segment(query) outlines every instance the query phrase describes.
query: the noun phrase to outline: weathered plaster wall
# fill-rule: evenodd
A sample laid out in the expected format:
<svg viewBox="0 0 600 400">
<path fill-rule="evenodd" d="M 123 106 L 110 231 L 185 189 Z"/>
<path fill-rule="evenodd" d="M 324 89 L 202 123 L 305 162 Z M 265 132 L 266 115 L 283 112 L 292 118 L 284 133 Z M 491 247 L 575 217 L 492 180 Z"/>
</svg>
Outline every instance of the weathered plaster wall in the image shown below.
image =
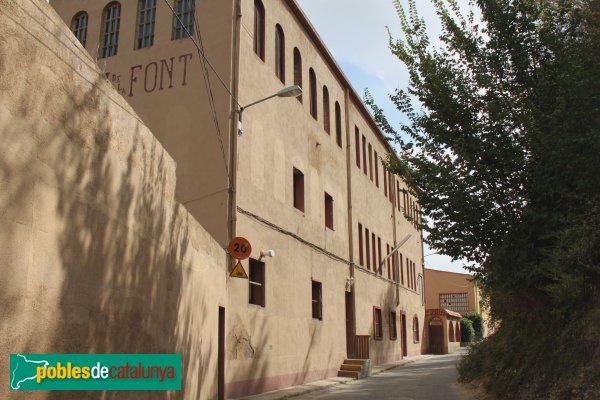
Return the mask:
<svg viewBox="0 0 600 400">
<path fill-rule="evenodd" d="M 209 95 L 205 82 L 201 58 L 191 38 L 172 39 L 174 17 L 165 0 L 157 1 L 154 42 L 151 47 L 136 49 L 136 39 L 138 0 L 121 0 L 121 12 L 118 50 L 115 56 L 101 58 L 103 8 L 113 0 L 52 0 L 51 4 L 62 17 L 66 25 L 70 26 L 72 17 L 81 10 L 89 14 L 86 48 L 112 83 L 144 121 L 178 165 L 177 172 L 176 198 L 222 246 L 227 246 L 227 206 L 228 182 L 226 167 L 229 161 L 231 118 L 231 99 L 213 71 L 207 67 L 219 130 L 217 131 L 209 103 Z M 197 0 L 196 17 L 201 30 L 204 53 L 227 86 L 233 90 L 232 78 L 233 0 L 205 1 Z M 218 138 L 220 132 L 223 150 Z"/>
<path fill-rule="evenodd" d="M 225 256 L 223 250 L 175 199 L 175 164 L 144 124 L 101 73 L 61 20 L 46 2 L 34 0 L 0 0 L 0 355 L 6 362 L 9 353 L 131 353 L 158 352 L 181 353 L 184 365 L 183 391 L 175 393 L 153 392 L 146 393 L 126 392 L 108 393 L 8 392 L 8 363 L 0 363 L 0 397 L 13 399 L 114 398 L 213 398 L 216 392 L 218 306 L 225 305 Z"/>
</svg>

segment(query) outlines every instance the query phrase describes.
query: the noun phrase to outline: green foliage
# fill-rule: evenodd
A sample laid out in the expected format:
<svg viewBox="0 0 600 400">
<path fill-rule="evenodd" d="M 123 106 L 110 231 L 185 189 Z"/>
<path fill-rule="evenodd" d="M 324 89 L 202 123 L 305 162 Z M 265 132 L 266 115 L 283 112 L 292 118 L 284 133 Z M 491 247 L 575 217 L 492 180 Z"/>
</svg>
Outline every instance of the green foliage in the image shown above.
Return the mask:
<svg viewBox="0 0 600 400">
<path fill-rule="evenodd" d="M 479 340 L 483 339 L 485 332 L 485 322 L 481 313 L 471 312 L 464 315 L 464 319 L 472 321 L 472 327 L 474 330 L 475 340 Z"/>
<path fill-rule="evenodd" d="M 472 342 L 475 336 L 475 331 L 474 329 L 472 320 L 465 318 L 464 318 L 460 320 L 461 336 L 461 342 L 464 343 L 468 343 Z"/>
<path fill-rule="evenodd" d="M 489 302 L 491 316 L 498 329 L 495 335 L 476 344 L 461 368 L 462 377 L 484 379 L 499 397 L 522 398 L 600 398 L 593 384 L 577 377 L 590 375 L 590 355 L 599 352 L 588 344 L 600 341 L 596 320 L 587 318 L 600 310 L 600 58 L 600 0 L 474 0 L 480 18 L 462 14 L 454 0 L 431 0 L 443 27 L 439 47 L 432 46 L 423 20 L 418 14 L 415 0 L 407 0 L 407 8 L 395 1 L 404 37 L 390 40 L 390 49 L 408 68 L 410 87 L 398 90 L 389 97 L 405 118 L 398 131 L 391 126 L 368 92 L 364 96 L 381 128 L 400 147 L 400 154 L 390 159 L 387 166 L 404 177 L 414 190 L 429 224 L 425 225 L 428 243 L 440 253 L 467 260 Z M 586 332 L 586 340 L 577 339 L 577 332 Z"/>
</svg>

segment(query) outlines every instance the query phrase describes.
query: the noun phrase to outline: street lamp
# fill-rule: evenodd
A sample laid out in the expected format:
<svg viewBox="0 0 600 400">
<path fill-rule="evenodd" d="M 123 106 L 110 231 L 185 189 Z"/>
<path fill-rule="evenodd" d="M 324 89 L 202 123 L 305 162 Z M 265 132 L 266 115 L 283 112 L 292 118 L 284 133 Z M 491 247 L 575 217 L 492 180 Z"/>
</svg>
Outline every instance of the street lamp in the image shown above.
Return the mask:
<svg viewBox="0 0 600 400">
<path fill-rule="evenodd" d="M 301 87 L 297 85 L 293 85 L 280 90 L 274 94 L 254 102 L 242 107 L 240 107 L 239 112 L 239 116 L 238 133 L 240 136 L 243 132 L 243 127 L 242 123 L 243 111 L 248 108 L 255 105 L 270 99 L 274 97 L 297 97 L 301 95 L 302 91 Z"/>
</svg>

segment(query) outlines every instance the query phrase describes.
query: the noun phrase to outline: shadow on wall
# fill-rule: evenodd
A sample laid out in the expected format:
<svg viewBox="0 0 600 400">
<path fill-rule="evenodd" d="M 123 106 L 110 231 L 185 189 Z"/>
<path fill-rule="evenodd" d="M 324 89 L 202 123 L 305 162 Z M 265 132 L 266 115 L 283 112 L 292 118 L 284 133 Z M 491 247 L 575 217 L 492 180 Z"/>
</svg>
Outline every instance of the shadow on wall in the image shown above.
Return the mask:
<svg viewBox="0 0 600 400">
<path fill-rule="evenodd" d="M 206 260 L 212 253 L 193 240 L 201 235 L 190 236 L 189 215 L 173 200 L 174 164 L 135 115 L 130 114 L 123 100 L 112 101 L 117 96 L 99 72 L 89 69 L 90 58 L 71 43 L 68 30 L 45 3 L 39 4 L 26 0 L 21 4 L 0 0 L 0 188 L 0 258 L 4 260 L 0 266 L 0 349 L 4 360 L 10 352 L 37 353 L 178 353 L 182 355 L 184 383 L 181 392 L 10 392 L 11 399 L 175 399 L 207 398 L 203 393 L 216 393 L 217 316 L 219 299 L 211 297 L 208 290 L 215 282 L 205 282 L 203 286 L 190 286 L 201 281 L 195 259 Z M 8 397 L 8 365 L 0 369 L 3 398 Z M 66 53 L 71 58 L 68 65 L 63 61 Z M 224 256 L 215 263 L 224 265 Z"/>
</svg>

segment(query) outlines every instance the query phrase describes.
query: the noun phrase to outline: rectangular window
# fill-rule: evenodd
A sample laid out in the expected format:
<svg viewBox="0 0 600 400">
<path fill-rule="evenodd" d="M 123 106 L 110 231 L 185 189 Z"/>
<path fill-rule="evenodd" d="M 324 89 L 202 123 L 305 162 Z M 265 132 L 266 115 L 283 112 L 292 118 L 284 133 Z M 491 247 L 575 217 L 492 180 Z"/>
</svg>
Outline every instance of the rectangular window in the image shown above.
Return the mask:
<svg viewBox="0 0 600 400">
<path fill-rule="evenodd" d="M 387 258 L 387 275 L 388 279 L 391 279 L 391 272 L 390 261 L 390 257 Z M 390 245 L 388 244 L 386 244 L 387 253 L 386 253 L 388 257 L 390 255 L 390 250 L 391 252 Z"/>
<path fill-rule="evenodd" d="M 359 169 L 360 169 L 361 165 L 361 159 L 360 140 L 360 133 L 358 127 L 355 126 L 355 138 L 356 158 L 356 164 Z"/>
<path fill-rule="evenodd" d="M 376 236 L 373 232 L 372 235 L 372 239 L 371 237 L 372 243 L 372 254 L 373 268 L 373 272 L 377 273 L 378 271 L 377 259 L 376 244 Z"/>
<path fill-rule="evenodd" d="M 383 266 L 381 265 L 382 259 L 382 247 L 381 238 L 379 237 L 377 238 L 378 246 L 378 262 L 377 266 L 379 274 L 380 275 L 384 274 L 383 273 Z"/>
<path fill-rule="evenodd" d="M 115 2 L 110 4 L 105 8 L 104 13 L 103 43 L 102 50 L 102 57 L 104 58 L 116 55 L 118 48 L 118 42 L 120 27 L 121 4 Z"/>
<path fill-rule="evenodd" d="M 155 25 L 156 7 L 156 0 L 140 0 L 138 4 L 138 17 L 136 41 L 136 48 L 139 49 L 149 47 L 153 45 Z"/>
<path fill-rule="evenodd" d="M 363 134 L 362 137 L 362 142 L 363 162 L 363 171 L 366 176 L 368 174 L 367 159 L 366 140 L 366 138 Z"/>
<path fill-rule="evenodd" d="M 363 245 L 363 229 L 362 224 L 358 223 L 358 230 L 359 250 L 359 264 L 360 266 L 364 266 L 364 262 Z"/>
<path fill-rule="evenodd" d="M 333 199 L 329 194 L 325 192 L 324 195 L 325 218 L 325 226 L 333 231 L 334 227 L 333 206 Z"/>
<path fill-rule="evenodd" d="M 401 252 L 399 255 L 400 264 L 399 267 L 400 272 L 401 284 L 404 285 L 404 280 L 403 263 L 403 258 Z"/>
<path fill-rule="evenodd" d="M 412 270 L 412 262 L 413 261 L 409 260 L 409 264 L 408 269 L 409 267 L 409 286 L 412 290 L 413 288 L 413 284 L 412 286 L 413 281 Z"/>
<path fill-rule="evenodd" d="M 407 281 L 406 285 L 409 287 L 410 287 L 410 283 L 409 268 L 409 260 L 406 256 L 405 262 L 406 260 L 406 281 Z"/>
<path fill-rule="evenodd" d="M 303 212 L 305 211 L 304 202 L 304 176 L 302 172 L 295 168 L 293 168 L 293 204 L 295 208 Z"/>
<path fill-rule="evenodd" d="M 368 146 L 368 150 L 369 170 L 369 176 L 371 181 L 373 181 L 374 176 L 373 171 L 373 153 L 372 146 L 369 142 Z"/>
<path fill-rule="evenodd" d="M 377 187 L 379 187 L 379 162 L 378 155 L 376 151 L 374 151 L 374 160 L 375 178 L 375 182 Z"/>
<path fill-rule="evenodd" d="M 384 190 L 384 194 L 386 198 L 388 195 L 387 178 L 387 172 L 384 168 L 383 173 L 384 182 L 383 184 Z"/>
<path fill-rule="evenodd" d="M 396 313 L 397 312 L 392 311 L 389 316 L 390 336 L 390 340 L 396 340 L 397 338 Z"/>
<path fill-rule="evenodd" d="M 389 201 L 393 203 L 393 181 L 391 172 L 388 172 L 388 185 Z"/>
<path fill-rule="evenodd" d="M 323 320 L 322 311 L 322 284 L 316 281 L 312 281 L 312 318 L 314 319 Z"/>
<path fill-rule="evenodd" d="M 397 262 L 396 257 L 396 253 L 393 253 L 392 256 L 392 278 L 395 283 L 397 281 L 396 270 L 396 264 Z"/>
<path fill-rule="evenodd" d="M 265 307 L 265 264 L 257 260 L 251 259 L 249 261 L 249 303 L 263 307 Z"/>
<path fill-rule="evenodd" d="M 173 39 L 178 39 L 188 37 L 194 35 L 194 22 L 195 4 L 195 0 L 176 0 L 176 15 L 174 19 Z"/>
<path fill-rule="evenodd" d="M 365 229 L 365 233 L 366 253 L 366 263 L 367 269 L 371 270 L 370 269 L 370 244 L 369 246 L 370 240 L 370 236 L 369 231 L 366 227 Z"/>
<path fill-rule="evenodd" d="M 382 340 L 383 338 L 382 316 L 382 312 L 381 308 L 378 307 L 374 307 L 374 315 L 373 319 L 374 331 L 374 339 L 377 340 Z"/>
<path fill-rule="evenodd" d="M 400 199 L 400 193 L 401 191 L 399 183 L 397 185 L 397 198 Z M 398 202 L 397 207 L 398 211 L 401 211 L 401 205 L 399 199 Z"/>
<path fill-rule="evenodd" d="M 416 290 L 417 290 L 417 264 L 413 261 L 412 271 L 413 277 L 413 289 Z"/>
</svg>

